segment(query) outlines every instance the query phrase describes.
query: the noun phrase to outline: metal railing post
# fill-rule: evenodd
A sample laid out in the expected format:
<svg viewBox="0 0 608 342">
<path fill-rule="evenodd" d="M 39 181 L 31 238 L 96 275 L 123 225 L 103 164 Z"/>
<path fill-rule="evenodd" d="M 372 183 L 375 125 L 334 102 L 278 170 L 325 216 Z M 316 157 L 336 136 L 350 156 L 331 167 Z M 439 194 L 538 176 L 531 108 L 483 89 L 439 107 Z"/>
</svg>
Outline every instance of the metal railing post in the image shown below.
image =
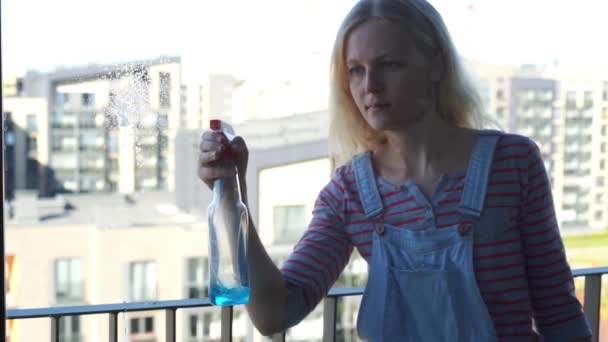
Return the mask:
<svg viewBox="0 0 608 342">
<path fill-rule="evenodd" d="M 337 311 L 337 297 L 326 297 L 323 301 L 323 338 L 323 342 L 334 342 L 336 339 L 336 333 Z"/>
<path fill-rule="evenodd" d="M 118 314 L 114 312 L 110 312 L 112 313 L 109 313 L 109 342 L 117 342 L 118 340 L 118 325 L 117 327 L 118 321 Z"/>
<path fill-rule="evenodd" d="M 592 332 L 592 342 L 599 342 L 600 309 L 601 283 L 601 275 L 586 275 L 585 280 L 584 310 L 590 325 Z"/>
<path fill-rule="evenodd" d="M 52 316 L 50 317 L 51 321 L 51 342 L 59 342 L 59 335 L 60 329 L 59 331 L 61 316 Z"/>
<path fill-rule="evenodd" d="M 166 334 L 165 341 L 168 342 L 175 342 L 176 340 L 176 309 L 167 309 L 166 308 L 165 313 Z"/>
<path fill-rule="evenodd" d="M 4 119 L 3 96 L 3 86 L 0 90 L 0 160 L 0 183 L 3 202 L 5 198 L 5 171 L 4 152 L 5 148 L 4 141 Z M 6 284 L 1 287 L 0 292 L 0 338 L 4 341 L 6 334 L 7 336 L 6 327 Z M 5 227 L 4 222 L 6 218 L 2 215 L 0 219 L 0 253 L 2 256 L 3 261 L 0 265 L 0 277 L 4 282 L 6 274 L 4 259 L 5 261 Z M 4 86 L 2 71 L 2 58 L 0 53 L 0 81 Z M 2 34 L 0 34 L 0 48 L 2 45 Z M 1 22 L 1 16 L 0 14 L 0 24 Z"/>
<path fill-rule="evenodd" d="M 221 342 L 232 342 L 232 330 L 233 310 L 233 306 L 223 306 L 221 309 Z"/>
<path fill-rule="evenodd" d="M 286 332 L 280 332 L 282 333 L 277 333 L 272 336 L 272 341 L 275 342 L 285 342 L 285 338 Z"/>
</svg>

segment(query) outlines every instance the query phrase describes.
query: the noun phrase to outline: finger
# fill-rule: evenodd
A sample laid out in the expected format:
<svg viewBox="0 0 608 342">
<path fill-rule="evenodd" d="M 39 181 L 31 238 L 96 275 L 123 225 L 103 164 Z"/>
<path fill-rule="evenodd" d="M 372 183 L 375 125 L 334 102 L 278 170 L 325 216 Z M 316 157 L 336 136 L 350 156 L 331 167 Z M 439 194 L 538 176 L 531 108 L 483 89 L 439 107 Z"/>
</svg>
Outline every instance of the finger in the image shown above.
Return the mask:
<svg viewBox="0 0 608 342">
<path fill-rule="evenodd" d="M 208 167 L 200 166 L 199 169 L 199 176 L 202 180 L 207 182 L 211 182 L 217 179 L 230 178 L 236 176 L 236 171 L 234 167 Z"/>
<path fill-rule="evenodd" d="M 203 132 L 201 136 L 201 140 L 205 140 L 221 142 L 223 140 L 223 136 L 221 133 L 221 132 L 211 130 L 207 130 Z"/>
<path fill-rule="evenodd" d="M 216 155 L 215 152 L 203 152 L 199 154 L 198 166 L 211 169 L 219 170 L 219 172 L 223 172 L 223 170 L 229 171 L 233 171 L 236 165 L 234 160 L 224 158 L 220 155 Z"/>
<path fill-rule="evenodd" d="M 218 160 L 220 156 L 221 151 L 207 151 L 199 153 L 199 164 L 202 165 L 208 164 Z"/>
<path fill-rule="evenodd" d="M 210 140 L 204 140 L 199 144 L 199 148 L 201 152 L 219 151 L 223 151 L 226 147 L 221 143 L 216 141 Z"/>
</svg>

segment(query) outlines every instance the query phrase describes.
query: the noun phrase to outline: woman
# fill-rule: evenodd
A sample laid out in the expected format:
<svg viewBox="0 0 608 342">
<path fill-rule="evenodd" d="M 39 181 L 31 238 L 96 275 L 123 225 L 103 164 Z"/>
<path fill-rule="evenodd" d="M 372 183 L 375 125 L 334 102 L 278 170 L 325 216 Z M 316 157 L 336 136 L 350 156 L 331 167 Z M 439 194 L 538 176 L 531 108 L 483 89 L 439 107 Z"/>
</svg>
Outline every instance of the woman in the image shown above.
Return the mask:
<svg viewBox="0 0 608 342">
<path fill-rule="evenodd" d="M 465 79 L 445 25 L 436 10 L 424 0 L 361 0 L 353 7 L 340 28 L 333 50 L 330 142 L 332 158 L 341 165 L 316 200 L 311 224 L 280 271 L 273 265 L 253 227 L 249 233 L 248 256 L 251 279 L 251 300 L 247 307 L 252 321 L 261 333 L 269 335 L 297 324 L 315 307 L 338 277 L 354 248 L 369 262 L 369 278 L 356 327 L 362 339 L 373 341 L 589 341 L 590 329 L 574 293 L 574 285 L 555 218 L 550 187 L 538 147 L 527 137 L 488 130 L 475 130 L 481 116 L 474 91 Z M 212 132 L 205 132 L 202 138 L 199 175 L 209 186 L 214 178 L 232 176 L 234 167 L 216 162 L 223 144 Z M 243 139 L 236 139 L 232 147 L 240 153 L 237 165 L 240 175 L 246 175 L 247 150 Z"/>
</svg>

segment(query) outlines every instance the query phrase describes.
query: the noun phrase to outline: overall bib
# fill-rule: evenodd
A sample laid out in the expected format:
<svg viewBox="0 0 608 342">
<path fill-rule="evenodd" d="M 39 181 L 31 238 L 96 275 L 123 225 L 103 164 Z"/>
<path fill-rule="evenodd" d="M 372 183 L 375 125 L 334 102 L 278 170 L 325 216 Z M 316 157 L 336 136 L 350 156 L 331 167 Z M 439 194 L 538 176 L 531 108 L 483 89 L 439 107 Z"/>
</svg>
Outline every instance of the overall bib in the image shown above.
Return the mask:
<svg viewBox="0 0 608 342">
<path fill-rule="evenodd" d="M 466 223 L 438 230 L 435 226 L 423 231 L 414 231 L 385 224 L 382 219 L 383 205 L 377 186 L 369 154 L 360 154 L 353 159 L 356 182 L 366 217 L 376 225 L 372 240 L 372 249 L 368 281 L 362 300 L 357 323 L 357 332 L 362 339 L 373 342 L 386 341 L 423 342 L 489 342 L 498 341 L 493 323 L 478 288 L 473 267 L 473 224 Z M 481 131 L 473 150 L 467 170 L 459 211 L 465 220 L 475 223 L 482 212 L 494 150 L 500 133 L 495 131 Z M 475 227 L 475 229 L 491 229 L 491 227 Z"/>
</svg>

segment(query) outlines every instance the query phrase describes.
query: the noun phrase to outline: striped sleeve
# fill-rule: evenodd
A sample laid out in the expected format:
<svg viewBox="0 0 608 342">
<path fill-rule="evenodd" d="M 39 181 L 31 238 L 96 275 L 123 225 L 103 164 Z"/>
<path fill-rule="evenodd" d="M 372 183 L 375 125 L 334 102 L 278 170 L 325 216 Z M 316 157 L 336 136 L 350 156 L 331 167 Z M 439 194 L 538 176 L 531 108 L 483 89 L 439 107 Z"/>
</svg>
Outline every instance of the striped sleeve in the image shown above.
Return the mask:
<svg viewBox="0 0 608 342">
<path fill-rule="evenodd" d="M 339 168 L 330 181 L 319 194 L 315 203 L 312 219 L 307 229 L 282 267 L 281 271 L 288 287 L 288 315 L 287 319 L 288 327 L 296 325 L 312 311 L 333 285 L 348 262 L 353 248 L 349 237 L 344 230 L 345 190 Z"/>
<path fill-rule="evenodd" d="M 571 341 L 578 337 L 587 336 L 591 334 L 587 321 L 582 311 L 581 305 L 576 297 L 572 274 L 567 260 L 556 217 L 550 183 L 538 146 L 530 140 L 530 147 L 525 184 L 523 207 L 518 222 L 526 263 L 527 274 L 534 318 L 539 331 L 548 341 Z"/>
</svg>

